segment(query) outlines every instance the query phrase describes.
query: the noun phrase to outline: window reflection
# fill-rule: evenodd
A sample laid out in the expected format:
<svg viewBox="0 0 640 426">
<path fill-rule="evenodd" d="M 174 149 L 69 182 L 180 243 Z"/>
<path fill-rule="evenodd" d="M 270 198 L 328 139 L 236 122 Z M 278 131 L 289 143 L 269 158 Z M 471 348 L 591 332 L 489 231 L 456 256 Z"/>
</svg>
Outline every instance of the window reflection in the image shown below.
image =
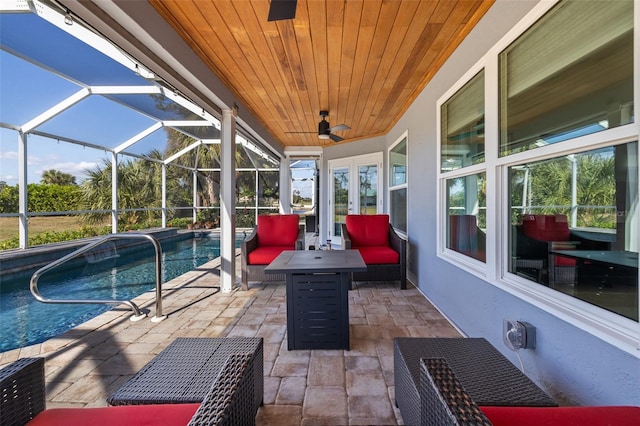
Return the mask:
<svg viewBox="0 0 640 426">
<path fill-rule="evenodd" d="M 637 239 L 638 179 L 638 144 L 634 142 L 626 144 L 515 166 L 509 168 L 509 197 L 511 204 L 511 248 L 512 260 L 509 271 L 520 276 L 633 319 L 638 320 L 638 243 Z"/>
<path fill-rule="evenodd" d="M 633 1 L 621 0 L 613 2 L 582 2 L 572 1 L 562 2 L 504 51 L 500 55 L 500 156 L 523 151 L 634 122 L 633 87 Z"/>
<path fill-rule="evenodd" d="M 484 69 L 474 77 L 442 106 L 441 112 L 442 128 L 442 141 L 441 168 L 443 172 L 485 162 L 484 143 Z"/>
<path fill-rule="evenodd" d="M 470 257 L 485 262 L 486 258 L 486 240 L 485 236 L 486 222 L 486 177 L 485 172 L 467 176 L 449 179 L 447 181 L 447 240 L 446 247 Z"/>
</svg>

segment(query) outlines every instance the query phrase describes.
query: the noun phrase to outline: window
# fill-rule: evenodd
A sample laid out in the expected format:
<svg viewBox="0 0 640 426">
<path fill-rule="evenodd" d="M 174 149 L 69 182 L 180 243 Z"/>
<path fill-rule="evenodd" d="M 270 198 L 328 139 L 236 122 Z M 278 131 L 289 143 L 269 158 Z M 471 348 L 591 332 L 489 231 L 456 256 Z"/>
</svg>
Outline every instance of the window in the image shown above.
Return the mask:
<svg viewBox="0 0 640 426">
<path fill-rule="evenodd" d="M 566 1 L 560 3 L 499 55 L 500 83 L 500 156 L 512 154 L 563 141 L 577 136 L 601 131 L 633 122 L 633 1 L 599 2 Z"/>
<path fill-rule="evenodd" d="M 389 152 L 389 202 L 390 220 L 393 227 L 397 230 L 406 233 L 407 231 L 407 135 L 405 134 L 393 145 Z"/>
</svg>

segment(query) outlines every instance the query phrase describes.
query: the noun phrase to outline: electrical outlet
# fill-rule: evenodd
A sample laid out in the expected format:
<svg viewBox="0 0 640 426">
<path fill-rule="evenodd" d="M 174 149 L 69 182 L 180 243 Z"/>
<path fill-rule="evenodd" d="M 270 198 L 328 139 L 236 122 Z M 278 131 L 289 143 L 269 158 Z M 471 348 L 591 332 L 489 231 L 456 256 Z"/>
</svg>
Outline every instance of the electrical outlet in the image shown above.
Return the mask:
<svg viewBox="0 0 640 426">
<path fill-rule="evenodd" d="M 536 335 L 535 327 L 528 323 L 509 319 L 505 319 L 503 322 L 503 339 L 506 346 L 510 349 L 514 351 L 522 349 L 531 349 L 535 348 L 535 333 Z"/>
</svg>

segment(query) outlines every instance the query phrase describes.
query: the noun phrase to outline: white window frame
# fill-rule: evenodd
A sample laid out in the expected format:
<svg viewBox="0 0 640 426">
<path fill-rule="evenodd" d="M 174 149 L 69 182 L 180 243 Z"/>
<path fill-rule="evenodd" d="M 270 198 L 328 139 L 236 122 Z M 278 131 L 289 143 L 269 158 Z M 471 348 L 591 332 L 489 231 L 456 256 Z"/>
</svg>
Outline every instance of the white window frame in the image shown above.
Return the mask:
<svg viewBox="0 0 640 426">
<path fill-rule="evenodd" d="M 634 7 L 634 100 L 636 122 L 524 152 L 498 157 L 499 124 L 498 120 L 499 96 L 498 59 L 501 52 L 557 4 L 558 0 L 538 4 L 449 89 L 437 102 L 436 115 L 437 154 L 435 162 L 438 171 L 437 256 L 459 267 L 497 287 L 640 359 L 640 323 L 573 297 L 540 285 L 508 272 L 509 249 L 508 168 L 513 165 L 542 160 L 603 147 L 638 141 L 640 147 L 640 128 L 637 111 L 640 106 L 640 14 L 640 7 Z M 479 72 L 481 68 L 485 68 L 485 163 L 471 166 L 445 173 L 441 173 L 441 106 L 473 77 Z M 446 179 L 478 173 L 486 171 L 487 183 L 487 194 L 486 265 L 446 248 Z M 636 238 L 640 239 L 640 229 Z"/>
</svg>

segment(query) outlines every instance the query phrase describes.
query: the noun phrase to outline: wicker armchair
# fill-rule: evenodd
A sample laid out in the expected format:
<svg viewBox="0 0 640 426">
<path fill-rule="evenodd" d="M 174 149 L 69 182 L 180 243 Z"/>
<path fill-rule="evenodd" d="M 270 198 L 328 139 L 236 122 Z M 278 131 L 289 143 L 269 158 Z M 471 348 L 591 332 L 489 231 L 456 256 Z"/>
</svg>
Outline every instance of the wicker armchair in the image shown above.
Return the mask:
<svg viewBox="0 0 640 426">
<path fill-rule="evenodd" d="M 388 215 L 381 214 L 379 215 L 347 215 L 346 224 L 342 224 L 342 236 L 344 249 L 358 249 L 367 265 L 367 272 L 352 273 L 352 281 L 400 281 L 400 289 L 406 289 L 406 240 L 398 235 L 390 224 Z M 370 235 L 375 234 L 374 229 L 384 226 L 384 244 L 380 245 L 375 242 L 370 245 L 363 241 L 362 237 L 358 239 L 348 231 L 359 229 L 363 235 Z M 379 260 L 387 255 L 382 250 L 392 253 L 397 260 L 392 263 Z"/>
<path fill-rule="evenodd" d="M 241 281 L 243 290 L 247 290 L 249 281 L 274 281 L 285 282 L 285 274 L 266 274 L 264 271 L 267 265 L 284 250 L 304 250 L 305 237 L 303 225 L 299 225 L 299 215 L 260 215 L 256 226 L 251 233 L 241 244 Z"/>
<path fill-rule="evenodd" d="M 421 358 L 420 363 L 421 426 L 479 426 L 502 425 L 535 426 L 544 425 L 552 426 L 579 425 L 603 426 L 608 425 L 627 426 L 636 425 L 640 416 L 640 407 L 628 406 L 533 407 L 495 406 L 478 406 L 460 382 L 444 358 Z"/>
<path fill-rule="evenodd" d="M 26 358 L 20 359 L 0 370 L 0 425 L 7 426 L 31 424 L 54 425 L 84 424 L 101 425 L 155 424 L 162 420 L 163 424 L 216 425 L 254 425 L 256 413 L 254 407 L 254 380 L 250 354 L 233 354 L 212 384 L 210 390 L 201 404 L 177 404 L 133 405 L 93 408 L 66 408 L 45 410 L 44 358 Z"/>
</svg>

